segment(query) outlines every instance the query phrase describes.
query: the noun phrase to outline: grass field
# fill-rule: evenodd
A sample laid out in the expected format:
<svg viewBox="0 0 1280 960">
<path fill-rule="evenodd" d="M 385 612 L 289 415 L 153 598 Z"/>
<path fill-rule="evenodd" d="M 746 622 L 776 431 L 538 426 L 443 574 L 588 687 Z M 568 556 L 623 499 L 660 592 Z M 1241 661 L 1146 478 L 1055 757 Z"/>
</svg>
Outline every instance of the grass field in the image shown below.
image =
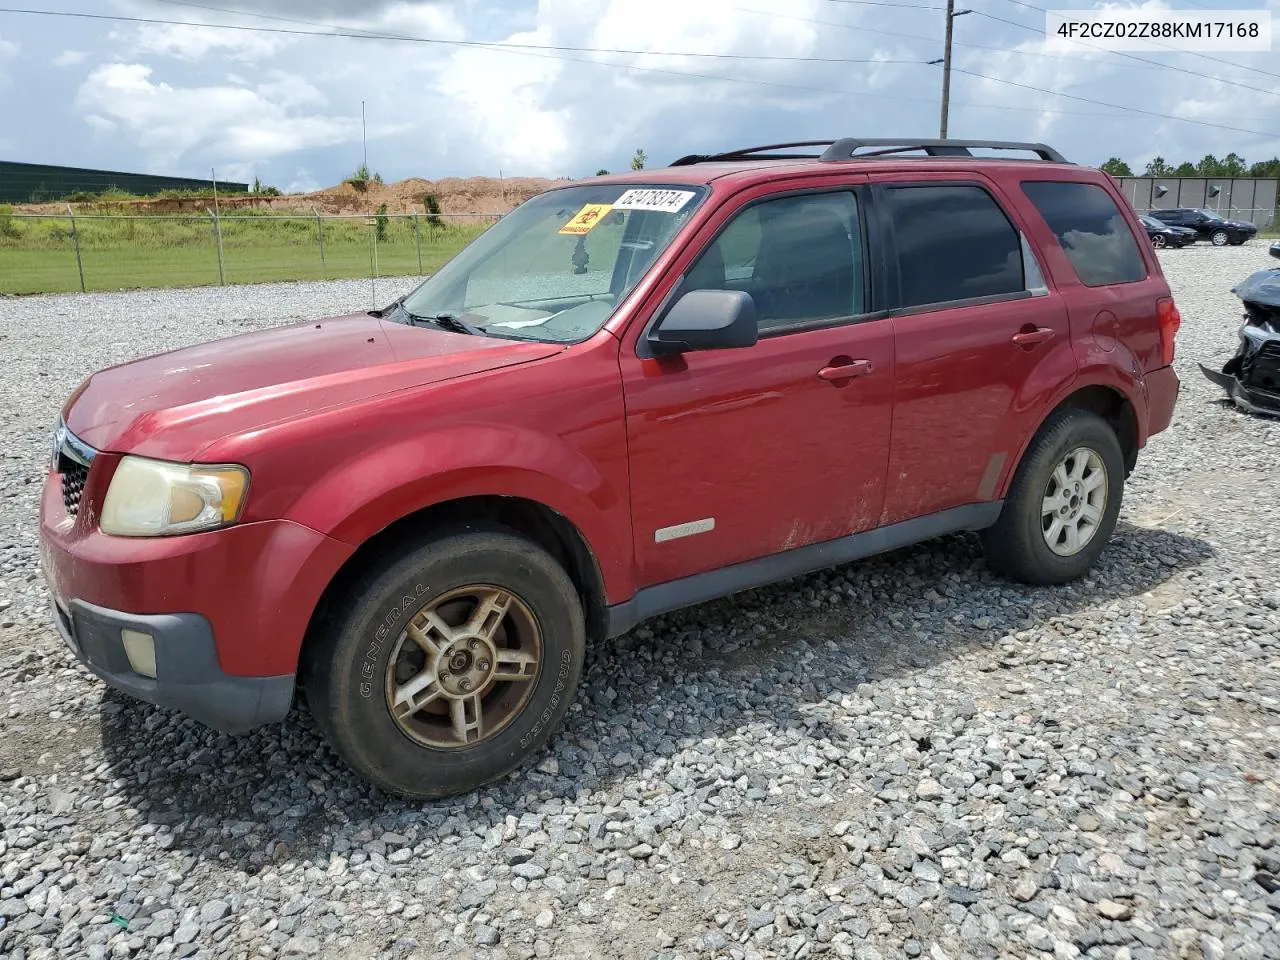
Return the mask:
<svg viewBox="0 0 1280 960">
<path fill-rule="evenodd" d="M 378 243 L 374 243 L 377 227 L 375 218 L 336 219 L 253 217 L 222 221 L 222 265 L 220 274 L 217 236 L 211 219 L 122 217 L 109 219 L 76 219 L 85 290 L 99 290 L 367 277 L 375 273 L 380 277 L 432 273 L 488 226 L 472 222 L 432 225 L 421 217 L 416 228 L 412 218 L 387 217 Z M 0 293 L 20 294 L 77 291 L 82 288 L 70 220 L 9 217 L 0 212 Z"/>
<path fill-rule="evenodd" d="M 86 291 L 266 282 L 431 274 L 487 228 L 487 224 L 465 219 L 433 225 L 423 216 L 415 223 L 411 217 L 386 217 L 379 234 L 376 218 L 323 218 L 242 214 L 222 221 L 222 261 L 220 274 L 217 236 L 211 218 L 189 217 L 160 218 L 121 216 L 105 219 L 77 218 L 76 225 Z M 0 206 L 0 294 L 72 292 L 82 288 L 70 218 L 29 219 L 11 216 Z M 598 262 L 611 262 L 618 238 L 606 229 L 592 234 L 587 246 Z M 560 249 L 541 249 L 514 253 L 533 260 L 546 258 L 559 270 L 569 255 Z M 1268 244 L 1280 234 L 1270 230 L 1259 235 L 1258 242 Z"/>
</svg>

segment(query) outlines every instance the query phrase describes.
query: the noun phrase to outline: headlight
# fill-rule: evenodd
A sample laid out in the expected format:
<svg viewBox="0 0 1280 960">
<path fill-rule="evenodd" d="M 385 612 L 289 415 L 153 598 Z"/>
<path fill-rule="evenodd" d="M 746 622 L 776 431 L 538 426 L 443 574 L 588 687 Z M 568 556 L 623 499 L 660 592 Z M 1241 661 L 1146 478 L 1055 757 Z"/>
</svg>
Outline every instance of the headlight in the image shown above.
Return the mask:
<svg viewBox="0 0 1280 960">
<path fill-rule="evenodd" d="M 248 470 L 234 465 L 211 466 L 179 464 L 126 455 L 113 475 L 105 500 L 99 525 L 102 532 L 110 535 L 142 537 L 172 535 L 213 529 L 235 523 L 240 515 L 249 483 Z"/>
</svg>

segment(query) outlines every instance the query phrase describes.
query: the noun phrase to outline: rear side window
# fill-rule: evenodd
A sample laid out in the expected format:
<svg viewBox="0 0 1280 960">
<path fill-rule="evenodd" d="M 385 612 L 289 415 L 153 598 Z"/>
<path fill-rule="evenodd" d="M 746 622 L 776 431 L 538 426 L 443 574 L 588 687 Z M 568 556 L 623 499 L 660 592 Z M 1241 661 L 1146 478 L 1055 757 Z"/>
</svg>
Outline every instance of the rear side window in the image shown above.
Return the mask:
<svg viewBox="0 0 1280 960">
<path fill-rule="evenodd" d="M 1103 188 L 1094 184 L 1069 182 L 1024 182 L 1021 187 L 1057 237 L 1081 282 L 1090 287 L 1139 281 L 1146 278 L 1146 268 L 1133 234 L 1116 204 Z"/>
<path fill-rule="evenodd" d="M 1021 237 L 994 199 L 982 188 L 969 185 L 932 185 L 924 186 L 891 187 L 886 190 L 889 212 L 892 217 L 898 254 L 902 307 L 909 307 L 1023 293 L 1026 288 Z"/>
</svg>

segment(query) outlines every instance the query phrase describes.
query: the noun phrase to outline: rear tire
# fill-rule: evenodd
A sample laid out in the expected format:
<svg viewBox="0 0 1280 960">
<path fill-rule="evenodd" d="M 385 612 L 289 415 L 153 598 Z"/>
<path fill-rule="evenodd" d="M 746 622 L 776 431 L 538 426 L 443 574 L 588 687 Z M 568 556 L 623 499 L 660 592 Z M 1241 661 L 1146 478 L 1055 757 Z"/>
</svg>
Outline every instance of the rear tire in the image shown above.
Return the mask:
<svg viewBox="0 0 1280 960">
<path fill-rule="evenodd" d="M 1125 473 L 1123 453 L 1113 428 L 1095 413 L 1070 407 L 1053 413 L 1038 431 L 1018 467 L 998 521 L 980 535 L 989 567 L 1012 580 L 1039 585 L 1054 585 L 1073 581 L 1085 575 L 1093 566 L 1113 532 L 1121 506 Z"/>
<path fill-rule="evenodd" d="M 580 678 L 586 644 L 582 603 L 568 575 L 545 550 L 524 538 L 501 529 L 451 534 L 393 556 L 353 586 L 336 615 L 323 626 L 308 654 L 303 681 L 307 701 L 320 729 L 345 762 L 365 779 L 390 793 L 419 799 L 466 793 L 514 771 L 542 749 L 563 721 Z"/>
</svg>

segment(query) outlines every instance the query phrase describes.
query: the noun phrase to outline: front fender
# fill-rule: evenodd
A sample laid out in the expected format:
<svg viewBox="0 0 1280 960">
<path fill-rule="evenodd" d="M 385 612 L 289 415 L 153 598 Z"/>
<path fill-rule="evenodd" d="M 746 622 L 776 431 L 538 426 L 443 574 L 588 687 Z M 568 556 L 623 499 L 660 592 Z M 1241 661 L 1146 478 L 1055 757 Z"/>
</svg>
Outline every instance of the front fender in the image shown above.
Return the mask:
<svg viewBox="0 0 1280 960">
<path fill-rule="evenodd" d="M 631 536 L 624 447 L 619 447 L 616 462 L 597 463 L 563 439 L 513 425 L 465 423 L 423 433 L 365 451 L 361 457 L 342 462 L 312 482 L 290 509 L 289 518 L 355 547 L 398 520 L 424 508 L 455 499 L 485 495 L 523 498 L 546 506 L 574 524 L 597 559 L 609 602 L 624 600 L 631 592 Z"/>
</svg>

